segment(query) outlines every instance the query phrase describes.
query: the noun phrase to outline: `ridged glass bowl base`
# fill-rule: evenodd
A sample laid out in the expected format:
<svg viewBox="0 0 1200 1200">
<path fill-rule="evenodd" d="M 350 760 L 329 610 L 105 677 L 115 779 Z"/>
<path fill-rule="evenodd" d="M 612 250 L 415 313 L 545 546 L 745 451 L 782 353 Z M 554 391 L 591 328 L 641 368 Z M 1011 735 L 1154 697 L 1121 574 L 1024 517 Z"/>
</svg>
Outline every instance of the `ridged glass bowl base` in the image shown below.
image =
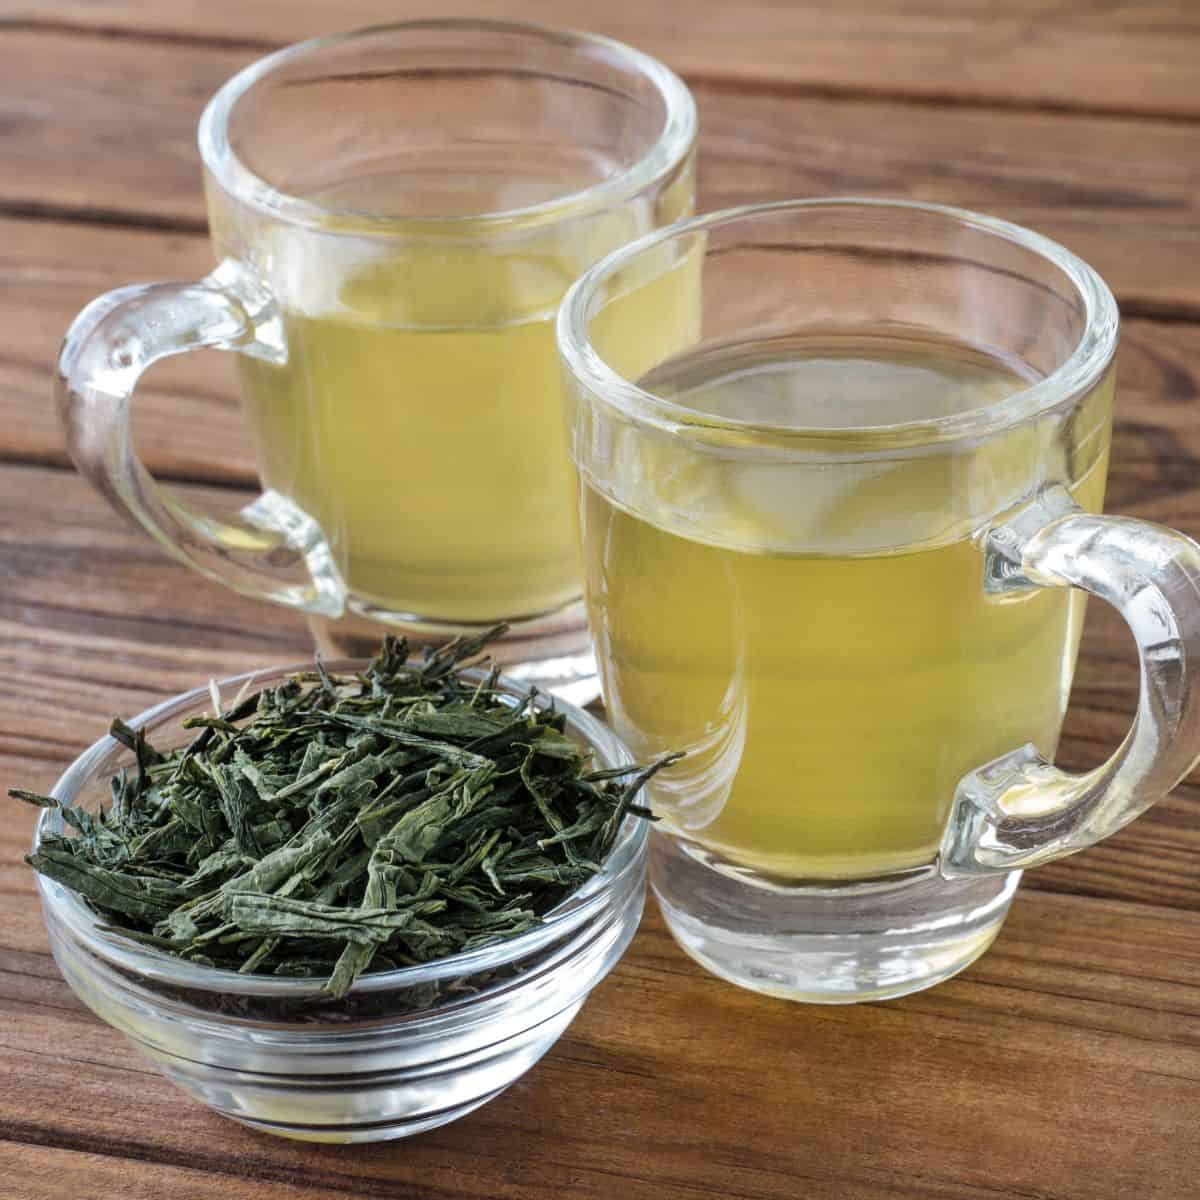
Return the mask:
<svg viewBox="0 0 1200 1200">
<path fill-rule="evenodd" d="M 1020 873 L 950 882 L 931 872 L 907 878 L 831 885 L 784 887 L 718 868 L 699 850 L 656 831 L 651 838 L 651 882 L 667 925 L 680 946 L 711 973 L 744 988 L 795 1001 L 834 1004 L 893 998 L 933 986 L 962 970 L 986 950 L 999 931 L 1018 884 Z"/>
<path fill-rule="evenodd" d="M 324 1144 L 366 1144 L 409 1137 L 432 1130 L 465 1116 L 497 1096 L 506 1089 L 502 1088 L 486 1096 L 427 1116 L 405 1121 L 392 1121 L 380 1124 L 325 1128 L 319 1126 L 295 1125 L 265 1122 L 226 1112 L 222 1114 L 252 1129 L 293 1140 Z"/>
<path fill-rule="evenodd" d="M 205 1067 L 161 1053 L 144 1044 L 139 1046 L 169 1080 L 221 1115 L 267 1133 L 296 1140 L 342 1144 L 365 1143 L 409 1137 L 449 1123 L 492 1100 L 537 1063 L 569 1025 L 583 1003 L 577 1002 L 530 1030 L 513 1035 L 499 1045 L 446 1062 L 424 1072 L 409 1069 L 374 1072 L 362 1070 L 342 1076 L 283 1079 L 279 1077 Z"/>
</svg>

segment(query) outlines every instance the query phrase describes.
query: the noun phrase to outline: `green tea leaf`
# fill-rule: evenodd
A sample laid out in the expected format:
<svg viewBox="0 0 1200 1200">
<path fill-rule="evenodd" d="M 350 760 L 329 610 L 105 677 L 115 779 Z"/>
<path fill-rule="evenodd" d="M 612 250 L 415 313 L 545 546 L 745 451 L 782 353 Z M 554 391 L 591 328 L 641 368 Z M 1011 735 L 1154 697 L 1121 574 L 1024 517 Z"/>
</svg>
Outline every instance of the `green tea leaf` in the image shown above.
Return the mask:
<svg viewBox="0 0 1200 1200">
<path fill-rule="evenodd" d="M 149 922 L 156 921 L 172 911 L 181 897 L 178 887 L 156 879 L 104 868 L 79 857 L 59 845 L 44 840 L 41 850 L 26 857 L 26 861 L 41 874 L 69 888 L 103 911 L 122 915 Z"/>
<path fill-rule="evenodd" d="M 450 643 L 412 662 L 405 641 L 389 637 L 361 676 L 334 675 L 323 664 L 238 701 L 230 710 L 185 722 L 199 731 L 189 744 L 165 752 L 150 746 L 143 732 L 114 719 L 111 735 L 129 750 L 135 766 L 112 777 L 110 811 L 60 810 L 70 835 L 46 834 L 31 864 L 73 891 L 98 912 L 108 929 L 191 962 L 251 973 L 321 978 L 327 996 L 342 997 L 365 971 L 389 970 L 465 951 L 525 932 L 600 869 L 626 814 L 650 815 L 635 799 L 640 788 L 672 758 L 641 768 L 594 769 L 587 750 L 566 733 L 565 716 L 529 695 L 515 704 L 498 687 L 498 672 L 468 681 L 460 670 L 482 650 L 488 635 Z M 9 793 L 21 802 L 57 809 L 54 799 L 18 788 Z"/>
<path fill-rule="evenodd" d="M 41 808 L 59 808 L 59 802 L 53 797 L 18 788 L 10 788 L 7 793 L 10 797 Z"/>
</svg>

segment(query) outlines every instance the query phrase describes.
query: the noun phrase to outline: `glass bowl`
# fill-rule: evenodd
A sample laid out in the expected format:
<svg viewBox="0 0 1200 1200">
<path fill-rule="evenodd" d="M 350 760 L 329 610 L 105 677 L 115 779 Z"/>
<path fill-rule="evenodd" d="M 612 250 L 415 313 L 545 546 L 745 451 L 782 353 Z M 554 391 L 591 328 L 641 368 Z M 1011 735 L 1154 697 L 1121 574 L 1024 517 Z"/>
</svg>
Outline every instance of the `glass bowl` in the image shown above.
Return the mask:
<svg viewBox="0 0 1200 1200">
<path fill-rule="evenodd" d="M 73 893 L 42 876 L 37 877 L 51 949 L 62 974 L 80 1000 L 129 1039 L 174 1083 L 221 1114 L 262 1130 L 288 1137 L 325 1142 L 366 1142 L 407 1136 L 453 1121 L 494 1097 L 532 1067 L 566 1029 L 590 992 L 609 972 L 633 937 L 643 911 L 648 823 L 630 816 L 600 872 L 548 914 L 542 925 L 507 941 L 420 966 L 362 976 L 340 1002 L 321 996 L 319 980 L 249 975 L 188 963 L 102 930 L 100 918 Z M 134 757 L 110 736 L 91 745 L 65 772 L 52 791 L 58 801 L 94 810 L 108 795 L 108 779 Z M 211 688 L 203 687 L 163 702 L 133 720 L 155 744 L 169 749 L 192 738 L 180 722 L 213 707 Z M 573 706 L 556 700 L 569 734 L 592 749 L 597 768 L 619 766 L 631 761 L 618 739 L 599 721 Z M 226 679 L 216 684 L 225 708 L 249 679 L 257 686 L 276 686 L 306 664 Z M 64 828 L 58 810 L 44 810 L 34 840 Z M 501 680 L 500 686 L 516 703 L 529 693 L 517 683 Z M 328 667 L 343 672 L 361 669 L 366 663 L 342 662 Z"/>
</svg>

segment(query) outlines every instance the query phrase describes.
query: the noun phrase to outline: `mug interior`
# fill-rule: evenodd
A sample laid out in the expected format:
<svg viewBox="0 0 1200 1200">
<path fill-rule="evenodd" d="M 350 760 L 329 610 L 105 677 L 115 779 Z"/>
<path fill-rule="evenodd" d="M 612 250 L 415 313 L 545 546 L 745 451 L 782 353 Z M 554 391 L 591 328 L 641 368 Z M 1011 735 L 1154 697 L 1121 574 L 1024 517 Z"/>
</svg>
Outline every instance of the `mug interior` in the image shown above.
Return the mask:
<svg viewBox="0 0 1200 1200">
<path fill-rule="evenodd" d="M 694 106 L 684 84 L 657 61 L 610 39 L 515 23 L 449 20 L 400 23 L 302 43 L 259 61 L 231 80 L 214 98 L 202 120 L 200 142 L 207 166 L 228 191 L 242 198 L 257 191 L 271 209 L 290 199 L 294 216 L 304 217 L 304 208 L 371 221 L 477 219 L 546 215 L 562 204 L 611 205 L 673 168 L 689 149 L 695 126 Z"/>
<path fill-rule="evenodd" d="M 570 370 L 600 403 L 667 426 L 735 427 L 826 442 L 851 438 L 879 445 L 917 443 L 995 431 L 1077 398 L 1095 385 L 1113 359 L 1117 336 L 1117 309 L 1111 293 L 1093 269 L 1058 244 L 1015 225 L 955 209 L 900 201 L 839 198 L 760 205 L 710 214 L 655 233 L 610 255 L 581 278 L 565 299 L 559 318 L 559 347 Z M 794 337 L 891 338 L 966 348 L 1002 366 L 1023 382 L 1001 400 L 951 413 L 897 405 L 864 419 L 852 412 L 820 422 L 698 410 L 655 388 L 664 363 L 640 360 L 631 370 L 623 347 L 607 337 L 602 313 L 638 275 L 688 263 L 699 272 L 702 313 L 697 336 L 671 361 L 709 354 L 731 346 L 779 344 Z"/>
</svg>

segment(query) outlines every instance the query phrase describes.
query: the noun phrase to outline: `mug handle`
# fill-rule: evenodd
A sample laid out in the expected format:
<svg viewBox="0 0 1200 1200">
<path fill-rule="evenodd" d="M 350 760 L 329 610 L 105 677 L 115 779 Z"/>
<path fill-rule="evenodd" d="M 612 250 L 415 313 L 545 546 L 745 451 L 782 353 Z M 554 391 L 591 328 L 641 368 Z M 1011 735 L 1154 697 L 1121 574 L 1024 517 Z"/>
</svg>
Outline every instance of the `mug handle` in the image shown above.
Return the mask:
<svg viewBox="0 0 1200 1200">
<path fill-rule="evenodd" d="M 1060 770 L 1029 745 L 999 757 L 965 776 L 958 786 L 940 857 L 941 872 L 949 878 L 1006 871 L 1043 864 L 1092 845 L 1126 825 L 1172 789 L 1200 760 L 1200 563 L 1200 545 L 1180 532 L 1137 519 L 1090 514 L 1080 509 L 1063 487 L 1052 487 L 984 535 L 985 590 L 997 597 L 1041 587 L 1077 587 L 1112 604 L 1127 622 L 1136 643 L 1140 668 L 1140 693 L 1133 726 L 1117 751 L 1100 767 L 1079 775 Z"/>
<path fill-rule="evenodd" d="M 343 614 L 345 588 L 324 535 L 316 521 L 279 493 L 268 490 L 240 512 L 244 524 L 230 524 L 198 513 L 158 486 L 135 452 L 130 424 L 131 398 L 143 370 L 161 358 L 200 348 L 232 350 L 279 365 L 288 361 L 282 321 L 271 293 L 236 261 L 228 258 L 201 282 L 139 285 L 120 288 L 94 300 L 78 314 L 66 335 L 58 362 L 56 396 L 67 448 L 77 468 L 122 516 L 146 530 L 167 553 L 241 594 L 333 617 Z"/>
</svg>

